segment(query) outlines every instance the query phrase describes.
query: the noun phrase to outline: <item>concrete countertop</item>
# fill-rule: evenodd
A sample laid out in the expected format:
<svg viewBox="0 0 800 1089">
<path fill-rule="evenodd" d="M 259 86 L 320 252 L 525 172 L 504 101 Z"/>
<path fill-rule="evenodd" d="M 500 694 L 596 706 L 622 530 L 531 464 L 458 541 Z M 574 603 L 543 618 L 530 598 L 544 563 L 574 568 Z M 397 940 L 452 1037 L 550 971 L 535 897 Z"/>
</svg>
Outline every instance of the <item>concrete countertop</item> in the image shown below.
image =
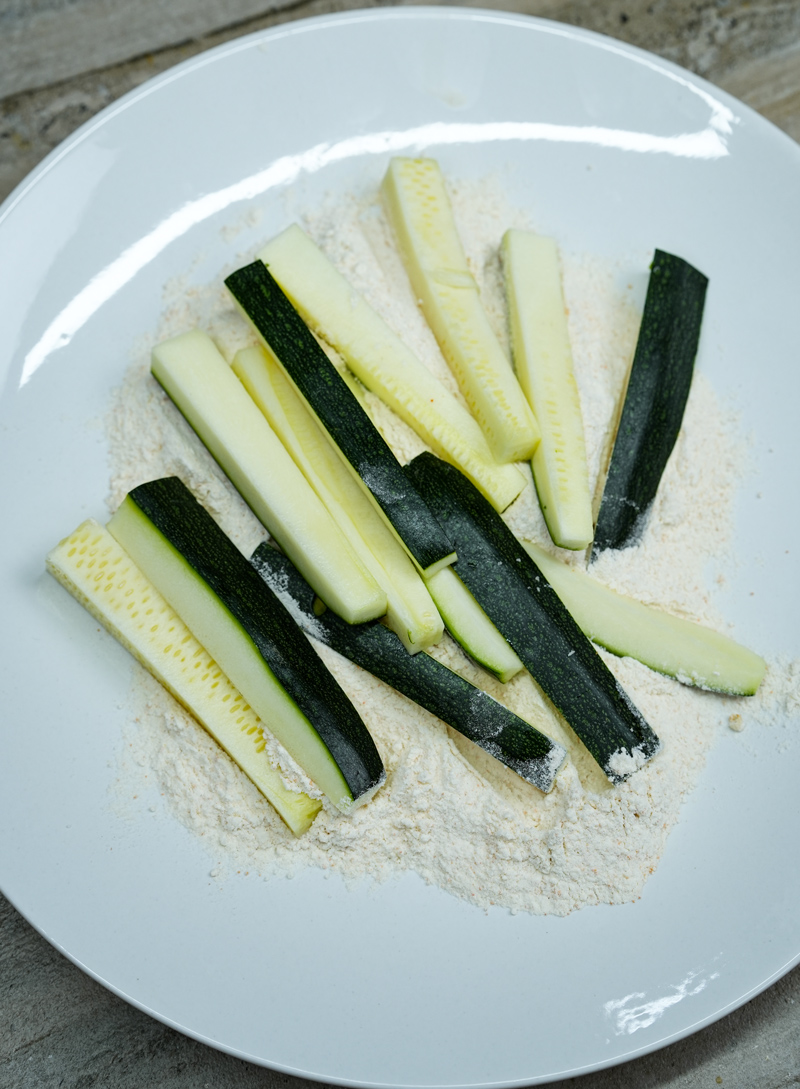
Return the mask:
<svg viewBox="0 0 800 1089">
<path fill-rule="evenodd" d="M 234 37 L 289 20 L 349 8 L 378 6 L 344 0 L 226 0 L 130 0 L 125 6 L 109 0 L 5 0 L 0 6 L 0 201 L 56 145 L 100 109 L 145 80 L 196 53 Z M 293 1089 L 312 1084 L 239 1061 L 190 1040 L 127 1005 L 86 976 L 52 948 L 0 896 L 0 1085 L 4 1089 L 33 1089 L 37 1087 L 136 1089 L 158 1085 L 168 1089 L 244 1089 L 254 1086 Z M 600 5 L 587 0 L 484 0 L 475 6 L 520 12 L 583 26 L 650 50 L 696 72 L 748 103 L 794 138 L 800 141 L 800 0 L 677 0 L 620 0 Z M 726 1019 L 681 1042 L 616 1069 L 558 1083 L 559 1089 L 717 1089 L 777 1089 L 800 1084 L 800 972 L 800 967 Z"/>
</svg>

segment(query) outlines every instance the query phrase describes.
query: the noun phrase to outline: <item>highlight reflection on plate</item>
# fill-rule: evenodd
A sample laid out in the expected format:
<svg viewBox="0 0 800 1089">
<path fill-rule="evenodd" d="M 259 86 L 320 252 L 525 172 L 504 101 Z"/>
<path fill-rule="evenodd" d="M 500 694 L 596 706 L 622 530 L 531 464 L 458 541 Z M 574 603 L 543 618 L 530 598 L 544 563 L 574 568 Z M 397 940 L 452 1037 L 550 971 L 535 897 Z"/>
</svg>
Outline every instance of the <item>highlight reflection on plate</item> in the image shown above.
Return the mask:
<svg viewBox="0 0 800 1089">
<path fill-rule="evenodd" d="M 284 224 L 288 208 L 309 206 L 327 192 L 378 183 L 390 153 L 429 151 L 456 177 L 501 176 L 510 198 L 571 249 L 613 256 L 657 246 L 687 255 L 708 273 L 715 290 L 705 371 L 718 390 L 735 398 L 752 433 L 757 473 L 741 485 L 739 574 L 726 593 L 724 612 L 761 652 L 796 654 L 797 581 L 790 543 L 799 528 L 792 503 L 798 454 L 793 415 L 799 397 L 793 310 L 800 286 L 797 192 L 800 150 L 776 130 L 719 91 L 653 57 L 587 33 L 527 18 L 452 9 L 396 9 L 309 20 L 232 43 L 174 69 L 111 108 L 60 147 L 9 200 L 0 214 L 2 402 L 2 601 L 7 619 L 2 676 L 5 709 L 0 767 L 0 879 L 5 894 L 59 948 L 122 996 L 196 1038 L 274 1068 L 336 1082 L 403 1086 L 531 1084 L 612 1064 L 696 1030 L 782 975 L 799 956 L 798 873 L 784 858 L 800 829 L 797 746 L 780 715 L 757 732 L 721 741 L 639 903 L 584 910 L 562 919 L 481 913 L 410 876 L 385 886 L 348 889 L 314 871 L 287 881 L 211 880 L 205 849 L 176 822 L 124 817 L 110 803 L 132 664 L 43 574 L 43 556 L 59 535 L 88 515 L 103 518 L 108 484 L 102 418 L 134 341 L 158 323 L 164 283 L 179 275 L 201 284 Z M 220 230 L 252 206 L 262 217 L 232 238 Z"/>
</svg>

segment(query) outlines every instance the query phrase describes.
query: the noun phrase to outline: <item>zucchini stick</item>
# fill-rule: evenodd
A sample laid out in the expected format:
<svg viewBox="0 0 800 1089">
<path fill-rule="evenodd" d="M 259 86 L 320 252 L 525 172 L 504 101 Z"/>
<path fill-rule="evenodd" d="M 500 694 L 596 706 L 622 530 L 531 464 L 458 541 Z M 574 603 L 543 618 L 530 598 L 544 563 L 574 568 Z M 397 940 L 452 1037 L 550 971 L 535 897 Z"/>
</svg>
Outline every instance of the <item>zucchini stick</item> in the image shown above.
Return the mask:
<svg viewBox="0 0 800 1089">
<path fill-rule="evenodd" d="M 444 179 L 435 159 L 393 158 L 383 182 L 384 200 L 411 284 L 429 324 L 469 406 L 497 460 L 502 463 L 531 458 L 539 440 L 539 429 L 513 370 L 489 322 L 459 238 Z"/>
<path fill-rule="evenodd" d="M 615 654 L 634 658 L 656 671 L 674 677 L 683 683 L 731 695 L 751 695 L 756 692 L 765 674 L 766 664 L 761 657 L 722 634 L 691 621 L 670 614 L 606 587 L 584 571 L 563 563 L 532 542 L 523 540 L 522 545 L 545 576 L 587 637 Z"/>
<path fill-rule="evenodd" d="M 91 519 L 83 523 L 48 554 L 47 567 L 51 574 L 198 720 L 268 800 L 296 836 L 308 830 L 322 803 L 305 793 L 289 790 L 267 755 L 263 723 L 154 586 L 149 582 L 106 528 Z"/>
<path fill-rule="evenodd" d="M 608 548 L 621 548 L 634 542 L 640 533 L 680 429 L 694 369 L 708 280 L 704 275 L 681 258 L 656 250 L 653 260 L 641 326 L 601 500 L 591 558 Z"/>
<path fill-rule="evenodd" d="M 640 768 L 659 750 L 660 742 L 563 605 L 558 596 L 503 521 L 463 475 L 431 454 L 423 453 L 410 463 L 407 470 L 450 534 L 458 550 L 459 560 L 454 568 L 523 663 L 612 782 L 618 784 Z"/>
<path fill-rule="evenodd" d="M 513 358 L 520 384 L 536 416 L 542 437 L 532 459 L 532 472 L 543 515 L 554 544 L 567 549 L 581 550 L 591 543 L 593 532 L 591 501 L 583 425 L 578 390 L 574 375 L 557 248 L 553 239 L 518 230 L 509 230 L 503 237 L 502 250 Z"/>
</svg>

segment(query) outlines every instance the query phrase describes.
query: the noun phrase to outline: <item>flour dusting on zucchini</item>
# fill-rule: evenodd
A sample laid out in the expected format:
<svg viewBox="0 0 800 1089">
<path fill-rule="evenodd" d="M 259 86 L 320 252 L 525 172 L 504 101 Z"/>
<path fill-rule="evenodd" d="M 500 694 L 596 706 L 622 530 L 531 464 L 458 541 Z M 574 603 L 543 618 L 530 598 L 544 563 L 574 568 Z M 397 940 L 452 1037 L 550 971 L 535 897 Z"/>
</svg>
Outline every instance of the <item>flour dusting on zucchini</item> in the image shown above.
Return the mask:
<svg viewBox="0 0 800 1089">
<path fill-rule="evenodd" d="M 732 720 L 745 722 L 762 697 L 715 697 L 601 649 L 599 655 L 663 742 L 663 751 L 624 783 L 612 786 L 524 671 L 503 684 L 476 664 L 447 636 L 427 652 L 570 750 L 570 757 L 547 796 L 426 711 L 317 640 L 315 648 L 360 712 L 384 759 L 388 781 L 370 802 L 344 818 L 327 805 L 301 840 L 265 818 L 254 791 L 203 745 L 195 750 L 191 720 L 144 676 L 133 693 L 143 721 L 136 729 L 137 749 L 126 749 L 123 782 L 155 776 L 178 817 L 204 840 L 214 878 L 238 870 L 281 875 L 315 865 L 347 879 L 387 880 L 406 870 L 478 906 L 563 915 L 583 905 L 631 902 L 639 897 L 717 735 Z M 606 550 L 592 566 L 593 578 L 643 602 L 723 630 L 707 585 L 708 568 L 723 576 L 725 555 L 732 551 L 733 505 L 745 454 L 734 424 L 701 374 L 696 375 L 683 425 L 640 542 L 622 553 Z M 590 484 L 598 477 L 608 425 L 635 344 L 642 301 L 632 269 L 647 269 L 653 251 L 629 254 L 617 264 L 563 250 L 563 277 L 575 373 L 584 421 Z M 264 537 L 258 524 L 137 360 L 115 399 L 109 423 L 112 468 L 111 509 L 142 479 L 178 473 L 247 556 Z M 312 208 L 299 224 L 358 292 L 456 398 L 461 397 L 412 294 L 377 195 L 364 191 Z M 450 200 L 469 266 L 494 332 L 508 346 L 498 245 L 507 227 L 539 228 L 506 201 L 498 179 L 466 183 L 447 177 Z M 211 334 L 229 361 L 254 338 L 215 282 L 207 290 L 173 293 L 156 340 L 199 326 Z M 402 463 L 421 453 L 425 443 L 372 393 L 360 391 L 365 409 Z M 554 552 L 528 475 L 528 486 L 503 516 L 514 532 Z M 636 748 L 610 757 L 618 776 L 627 775 L 638 761 Z M 584 557 L 558 555 L 573 565 Z"/>
</svg>

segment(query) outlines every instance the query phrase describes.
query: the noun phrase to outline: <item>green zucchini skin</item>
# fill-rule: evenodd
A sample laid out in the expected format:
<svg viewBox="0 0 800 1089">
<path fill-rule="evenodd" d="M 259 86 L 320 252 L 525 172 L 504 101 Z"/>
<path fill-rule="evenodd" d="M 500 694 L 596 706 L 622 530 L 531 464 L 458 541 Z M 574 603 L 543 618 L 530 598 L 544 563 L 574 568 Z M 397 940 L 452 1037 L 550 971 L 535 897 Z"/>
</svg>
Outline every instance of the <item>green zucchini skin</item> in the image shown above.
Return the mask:
<svg viewBox="0 0 800 1089">
<path fill-rule="evenodd" d="M 245 630 L 276 679 L 314 727 L 339 768 L 355 800 L 377 787 L 386 777 L 378 749 L 353 705 L 317 656 L 283 604 L 274 595 L 229 538 L 177 477 L 168 477 L 142 484 L 129 492 L 129 498 L 206 583 Z"/>
<path fill-rule="evenodd" d="M 288 559 L 264 542 L 252 555 L 250 563 L 278 596 L 288 595 L 293 603 L 292 611 L 307 634 L 319 640 L 379 678 L 438 717 L 546 794 L 553 788 L 556 775 L 566 757 L 566 750 L 487 694 L 425 653 L 410 656 L 396 635 L 378 621 L 350 626 L 329 609 L 320 616 L 314 614 L 314 592 Z"/>
<path fill-rule="evenodd" d="M 459 559 L 454 568 L 543 690 L 613 783 L 622 782 L 659 749 L 660 741 L 613 676 L 539 570 L 499 516 L 459 470 L 424 452 L 405 468 L 457 547 Z"/>
<path fill-rule="evenodd" d="M 358 474 L 422 571 L 434 570 L 453 560 L 453 548 L 438 523 L 406 477 L 398 461 L 345 382 L 332 365 L 308 328 L 263 262 L 259 260 L 233 273 L 225 281 L 231 293 L 346 459 Z"/>
<path fill-rule="evenodd" d="M 708 278 L 683 259 L 656 249 L 653 260 L 641 325 L 598 515 L 592 551 L 592 559 L 605 549 L 626 547 L 638 538 L 680 429 L 689 392 L 699 340 Z"/>
</svg>

